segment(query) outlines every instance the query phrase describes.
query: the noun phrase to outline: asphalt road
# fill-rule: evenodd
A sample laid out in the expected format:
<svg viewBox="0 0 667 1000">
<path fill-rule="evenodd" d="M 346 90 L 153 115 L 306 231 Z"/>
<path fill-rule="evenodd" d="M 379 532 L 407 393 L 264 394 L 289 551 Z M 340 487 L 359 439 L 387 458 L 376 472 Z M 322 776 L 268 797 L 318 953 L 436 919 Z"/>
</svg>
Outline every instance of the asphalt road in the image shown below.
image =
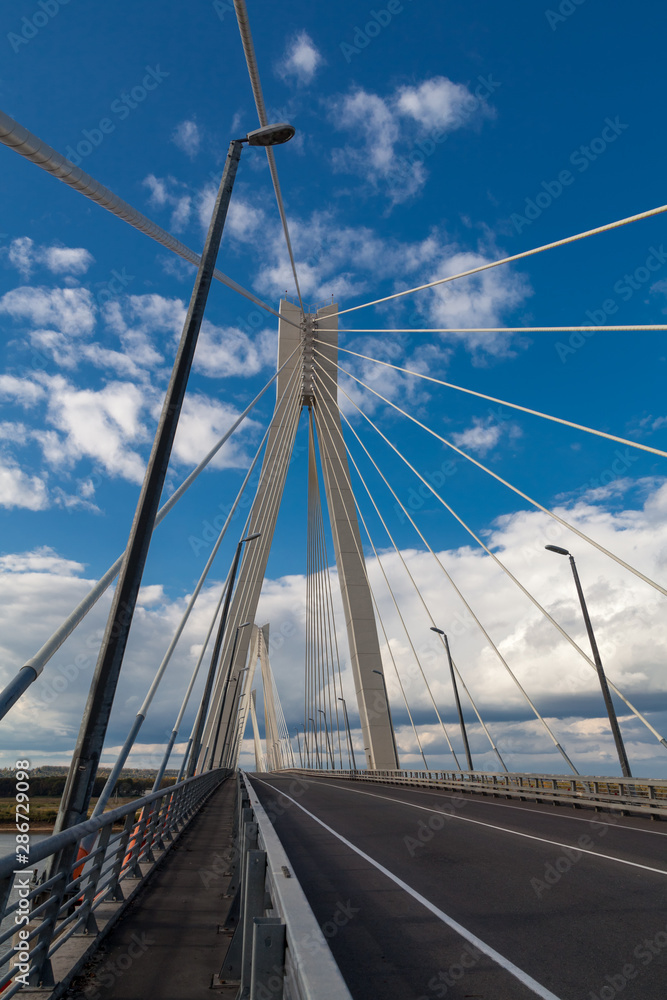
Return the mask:
<svg viewBox="0 0 667 1000">
<path fill-rule="evenodd" d="M 664 1000 L 667 996 L 667 824 L 561 807 L 325 778 L 311 779 L 262 774 L 250 778 L 270 816 L 355 1000 L 433 1000 L 437 998 L 491 1000 L 614 1000 Z"/>
</svg>

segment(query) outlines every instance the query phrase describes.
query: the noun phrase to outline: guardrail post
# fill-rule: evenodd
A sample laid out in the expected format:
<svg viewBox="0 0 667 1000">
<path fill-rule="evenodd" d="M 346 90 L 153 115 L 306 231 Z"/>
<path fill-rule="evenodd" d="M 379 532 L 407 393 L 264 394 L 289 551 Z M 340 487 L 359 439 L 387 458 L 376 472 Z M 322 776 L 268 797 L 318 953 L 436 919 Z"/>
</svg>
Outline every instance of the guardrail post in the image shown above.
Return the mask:
<svg viewBox="0 0 667 1000">
<path fill-rule="evenodd" d="M 79 919 L 86 917 L 86 924 L 73 936 L 81 936 L 91 934 L 97 934 L 99 930 L 92 907 L 111 832 L 111 824 L 108 824 L 100 830 L 99 840 L 94 849 L 98 852 L 88 872 L 83 871 L 84 877 L 80 886 L 85 886 L 83 890 L 83 899 Z"/>
<path fill-rule="evenodd" d="M 241 987 L 238 998 L 249 997 L 253 950 L 253 918 L 263 916 L 265 906 L 266 852 L 258 850 L 249 850 L 247 854 L 245 885 L 241 925 L 243 946 L 242 951 L 241 974 Z"/>
<path fill-rule="evenodd" d="M 249 995 L 250 1000 L 283 1000 L 286 935 L 286 926 L 280 918 L 254 917 L 253 922 L 252 945 L 252 964 Z"/>
<path fill-rule="evenodd" d="M 66 888 L 69 883 L 71 872 L 76 863 L 75 859 L 78 851 L 79 843 L 75 842 L 63 850 L 60 856 L 57 874 L 59 881 L 51 887 L 50 892 L 49 905 L 45 911 L 41 928 L 35 939 L 35 946 L 30 951 L 31 967 L 29 975 L 29 987 L 45 989 L 52 989 L 55 985 L 51 961 L 48 956 L 49 949 L 53 936 L 59 911 L 63 902 Z"/>
<path fill-rule="evenodd" d="M 126 875 L 127 878 L 143 878 L 139 864 L 139 855 L 140 855 L 148 817 L 146 813 L 146 807 L 142 807 L 139 820 L 134 823 L 133 843 L 130 848 L 129 855 L 129 869 Z"/>
<path fill-rule="evenodd" d="M 120 885 L 120 878 L 126 854 L 128 844 L 134 822 L 133 816 L 130 812 L 126 817 L 124 827 L 117 846 L 117 855 L 112 867 L 112 877 L 108 889 L 107 899 L 111 901 L 116 901 L 120 902 L 124 901 L 124 895 Z"/>
</svg>

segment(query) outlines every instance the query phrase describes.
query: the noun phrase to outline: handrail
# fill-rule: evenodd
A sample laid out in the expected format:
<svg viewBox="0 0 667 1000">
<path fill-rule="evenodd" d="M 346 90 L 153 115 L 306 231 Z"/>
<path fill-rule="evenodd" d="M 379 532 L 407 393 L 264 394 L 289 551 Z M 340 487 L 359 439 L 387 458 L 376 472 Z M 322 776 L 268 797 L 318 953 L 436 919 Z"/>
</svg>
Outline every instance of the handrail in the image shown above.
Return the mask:
<svg viewBox="0 0 667 1000">
<path fill-rule="evenodd" d="M 125 904 L 121 884 L 127 879 L 134 879 L 133 888 L 142 885 L 153 872 L 156 862 L 154 852 L 168 850 L 167 844 L 173 843 L 210 795 L 231 772 L 227 769 L 216 769 L 187 779 L 147 795 L 48 837 L 30 848 L 29 864 L 24 873 L 18 873 L 18 899 L 12 899 L 17 863 L 13 854 L 0 860 L 0 925 L 13 914 L 13 932 L 19 935 L 18 945 L 0 956 L 0 969 L 13 957 L 15 963 L 0 974 L 0 991 L 4 1000 L 8 1000 L 24 986 L 45 989 L 55 986 L 51 958 L 77 931 L 86 933 L 84 949 L 87 954 L 119 916 Z M 52 857 L 56 857 L 56 869 L 46 883 L 35 882 L 36 864 Z M 120 904 L 100 932 L 94 914 L 101 904 L 113 900 Z M 92 834 L 100 834 L 88 853 L 82 850 L 82 843 Z M 113 824 L 124 821 L 123 831 L 112 836 Z M 0 943 L 8 941 L 8 927 L 0 936 Z M 72 968 L 79 961 L 72 958 Z"/>
<path fill-rule="evenodd" d="M 659 818 L 667 818 L 667 779 L 631 779 L 600 776 L 548 775 L 541 774 L 444 770 L 440 771 L 376 770 L 334 770 L 289 768 L 282 772 L 321 777 L 410 786 L 426 786 L 486 795 L 513 797 L 527 800 L 603 808 L 610 811 L 634 813 Z"/>
</svg>

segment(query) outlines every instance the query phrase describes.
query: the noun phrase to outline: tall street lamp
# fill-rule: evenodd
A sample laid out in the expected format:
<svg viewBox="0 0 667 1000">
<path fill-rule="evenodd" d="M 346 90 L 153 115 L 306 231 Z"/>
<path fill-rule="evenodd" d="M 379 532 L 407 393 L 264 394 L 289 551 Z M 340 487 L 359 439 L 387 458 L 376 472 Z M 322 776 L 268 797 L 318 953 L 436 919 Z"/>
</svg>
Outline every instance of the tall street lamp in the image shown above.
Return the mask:
<svg viewBox="0 0 667 1000">
<path fill-rule="evenodd" d="M 335 769 L 335 762 L 329 738 L 327 722 L 326 714 L 324 710 L 318 708 L 318 712 L 322 714 L 324 719 L 324 726 L 325 732 L 326 742 L 328 749 L 329 755 L 332 765 L 332 769 Z"/>
<path fill-rule="evenodd" d="M 349 723 L 349 721 L 345 698 L 339 696 L 339 700 L 343 702 L 344 713 L 350 760 L 355 771 L 357 770 L 356 765 L 356 761 L 353 748 Z"/>
<path fill-rule="evenodd" d="M 444 631 L 436 627 L 431 627 L 431 630 L 439 634 L 443 639 L 448 659 L 455 700 L 457 708 L 464 747 L 469 771 L 474 770 L 464 721 L 452 659 L 447 636 Z"/>
<path fill-rule="evenodd" d="M 205 724 L 216 671 L 224 637 L 234 584 L 241 556 L 243 545 L 260 537 L 262 533 L 258 532 L 240 539 L 236 549 L 230 572 L 230 576 L 220 621 L 202 698 L 196 721 L 196 731 L 193 736 L 190 761 L 188 766 L 187 777 L 191 777 L 194 773 L 201 748 L 200 744 Z M 229 679 L 229 673 L 226 679 L 222 702 L 226 695 Z"/>
<path fill-rule="evenodd" d="M 582 611 L 605 704 L 622 771 L 623 776 L 628 777 L 632 776 L 615 710 L 589 615 L 574 558 L 568 550 L 554 545 L 545 545 L 546 549 L 569 558 Z"/>
<path fill-rule="evenodd" d="M 293 137 L 295 130 L 290 124 L 279 123 L 262 127 L 230 143 L 224 168 L 179 344 L 128 540 L 67 780 L 55 825 L 56 833 L 85 820 L 102 751 L 156 518 L 207 301 L 243 144 L 262 146 L 284 143 Z M 54 872 L 59 858 L 54 858 L 49 873 Z"/>
<path fill-rule="evenodd" d="M 240 694 L 239 689 L 241 680 L 250 667 L 247 664 L 237 675 L 235 682 L 234 693 L 231 700 L 229 714 L 220 759 L 220 766 L 228 767 L 232 759 L 232 754 L 233 740 L 228 738 L 233 734 L 231 733 L 232 719 L 237 735 L 240 721 Z M 229 670 L 230 674 L 233 667 L 233 661 Z"/>
<path fill-rule="evenodd" d="M 308 769 L 311 769 L 311 764 L 310 749 L 308 739 L 308 734 L 304 723 L 300 725 L 303 730 L 304 740 L 304 750 L 306 757 L 306 764 Z M 297 730 L 298 732 L 298 725 Z"/>
<path fill-rule="evenodd" d="M 321 770 L 321 765 L 319 749 L 319 741 L 317 737 L 316 726 L 314 721 L 312 717 L 309 717 L 309 721 L 312 723 L 315 746 L 316 759 L 317 763 L 317 768 Z"/>
</svg>

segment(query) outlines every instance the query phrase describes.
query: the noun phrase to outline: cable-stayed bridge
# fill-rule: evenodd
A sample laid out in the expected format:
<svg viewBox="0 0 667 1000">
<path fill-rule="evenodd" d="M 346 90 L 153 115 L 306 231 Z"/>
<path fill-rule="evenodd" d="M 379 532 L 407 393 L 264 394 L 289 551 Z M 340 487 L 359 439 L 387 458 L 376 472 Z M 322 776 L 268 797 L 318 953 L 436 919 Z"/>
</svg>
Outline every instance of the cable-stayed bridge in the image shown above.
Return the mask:
<svg viewBox="0 0 667 1000">
<path fill-rule="evenodd" d="M 304 304 L 273 149 L 293 136 L 292 126 L 268 121 L 244 0 L 234 2 L 260 126 L 230 144 L 205 245 L 198 255 L 9 117 L 0 114 L 0 138 L 5 145 L 197 267 L 195 284 L 126 550 L 48 641 L 17 672 L 0 697 L 3 717 L 8 714 L 107 590 L 115 583 L 110 613 L 53 835 L 28 849 L 29 833 L 19 821 L 16 851 L 2 862 L 1 988 L 7 997 L 34 990 L 62 996 L 105 938 L 110 959 L 90 985 L 90 996 L 192 995 L 215 989 L 238 996 L 369 997 L 663 997 L 666 948 L 664 833 L 658 820 L 667 816 L 667 780 L 635 778 L 616 711 L 645 727 L 664 750 L 666 738 L 605 672 L 574 558 L 560 545 L 554 553 L 569 556 L 589 644 L 579 644 L 394 439 L 391 422 L 400 418 L 540 512 L 581 552 L 589 545 L 651 591 L 667 597 L 666 587 L 495 471 L 435 426 L 377 389 L 381 369 L 556 424 L 665 459 L 666 451 L 343 347 L 343 334 L 548 332 L 549 327 L 364 328 L 348 314 L 435 288 L 660 215 L 665 205 L 361 304 Z M 276 394 L 275 408 L 193 593 L 89 819 L 89 808 L 153 532 L 269 391 Z M 471 541 L 599 680 L 622 777 L 583 775 L 494 633 L 407 505 L 400 482 L 386 468 L 387 448 L 405 476 L 452 517 Z M 232 426 L 164 504 L 161 498 L 212 281 L 218 280 L 278 319 L 277 370 Z M 300 731 L 290 732 L 270 660 L 270 624 L 255 621 L 299 427 L 308 422 L 305 643 Z M 417 535 L 414 541 L 480 634 L 497 668 L 511 681 L 559 765 L 554 775 L 516 774 L 484 711 L 484 698 L 466 681 L 440 614 L 429 602 L 385 515 L 395 505 Z M 217 256 L 245 144 L 265 147 L 293 275 L 295 294 L 269 305 L 217 269 Z M 107 807 L 224 539 L 233 530 L 236 550 L 149 794 L 126 807 Z M 404 607 L 407 590 L 438 638 L 458 720 L 449 727 Z M 402 642 L 452 763 L 449 770 L 430 768 L 422 725 L 395 650 Z M 422 769 L 403 768 L 391 709 L 408 719 Z M 203 689 L 184 755 L 176 762 L 174 752 L 197 680 Z M 373 558 L 394 610 L 389 624 L 367 568 Z M 239 755 L 250 724 L 256 774 L 239 777 Z M 608 326 L 609 331 L 666 330 L 667 324 Z M 262 678 L 263 727 L 257 718 L 255 676 Z M 240 533 L 234 516 L 250 495 L 250 510 Z M 388 557 L 405 572 L 399 588 L 387 568 Z M 17 789 L 29 788 L 29 773 L 19 760 Z M 341 660 L 349 662 L 354 688 L 344 688 Z M 165 772 L 178 762 L 176 783 L 164 786 Z M 557 330 L 583 334 L 601 328 L 577 326 Z M 473 714 L 476 740 L 472 748 L 467 734 Z M 378 418 L 377 399 L 392 417 Z M 390 704 L 388 682 L 399 698 Z"/>
</svg>

